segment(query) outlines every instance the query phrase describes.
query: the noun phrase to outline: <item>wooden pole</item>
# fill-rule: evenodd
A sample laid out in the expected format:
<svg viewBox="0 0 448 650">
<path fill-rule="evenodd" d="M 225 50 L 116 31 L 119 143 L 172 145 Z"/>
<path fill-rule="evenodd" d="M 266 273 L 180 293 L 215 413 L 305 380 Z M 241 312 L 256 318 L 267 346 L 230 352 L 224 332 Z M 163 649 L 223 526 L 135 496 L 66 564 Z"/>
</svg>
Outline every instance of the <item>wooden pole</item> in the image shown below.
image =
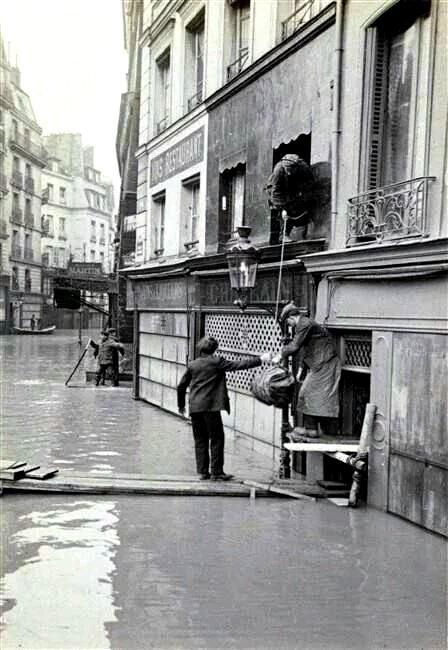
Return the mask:
<svg viewBox="0 0 448 650">
<path fill-rule="evenodd" d="M 373 425 L 376 411 L 376 405 L 368 403 L 366 407 L 360 439 L 359 448 L 355 460 L 358 461 L 365 461 L 368 454 L 371 434 L 373 429 Z M 357 507 L 359 499 L 359 495 L 364 475 L 359 469 L 355 469 L 353 476 L 353 480 L 350 492 L 348 505 L 352 507 Z"/>
<path fill-rule="evenodd" d="M 67 386 L 69 382 L 75 373 L 83 359 L 85 355 L 90 344 L 90 338 L 85 348 L 81 354 L 79 359 L 74 368 L 72 372 L 68 378 L 65 383 L 65 386 Z"/>
</svg>

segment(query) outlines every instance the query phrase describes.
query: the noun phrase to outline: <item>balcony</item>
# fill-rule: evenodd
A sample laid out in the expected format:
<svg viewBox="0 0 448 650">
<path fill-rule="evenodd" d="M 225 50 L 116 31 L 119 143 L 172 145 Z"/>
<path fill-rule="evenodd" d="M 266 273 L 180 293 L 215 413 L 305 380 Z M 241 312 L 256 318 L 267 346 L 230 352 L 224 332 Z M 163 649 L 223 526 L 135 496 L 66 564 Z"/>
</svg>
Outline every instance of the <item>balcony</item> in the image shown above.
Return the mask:
<svg viewBox="0 0 448 650">
<path fill-rule="evenodd" d="M 90 238 L 90 242 L 92 243 L 96 243 L 97 239 L 96 235 L 91 235 Z"/>
<path fill-rule="evenodd" d="M 20 245 L 16 244 L 12 244 L 11 249 L 11 257 L 18 259 L 22 259 L 22 248 Z"/>
<path fill-rule="evenodd" d="M 281 39 L 282 41 L 286 39 L 296 32 L 301 27 L 312 19 L 330 4 L 331 4 L 333 0 L 304 0 L 290 16 L 286 20 L 282 22 Z"/>
<path fill-rule="evenodd" d="M 9 235 L 8 232 L 8 225 L 6 221 L 2 219 L 0 221 L 0 239 L 7 239 Z"/>
<path fill-rule="evenodd" d="M 11 216 L 11 221 L 17 224 L 22 225 L 23 223 L 23 212 L 21 208 L 14 208 L 13 206 Z"/>
<path fill-rule="evenodd" d="M 23 189 L 23 175 L 22 173 L 17 171 L 13 171 L 12 175 L 11 182 L 15 187 L 19 189 Z"/>
<path fill-rule="evenodd" d="M 189 112 L 193 110 L 193 109 L 201 104 L 203 100 L 203 91 L 202 87 L 201 87 L 198 92 L 187 100 L 187 112 Z"/>
<path fill-rule="evenodd" d="M 29 176 L 25 177 L 25 191 L 31 194 L 33 194 L 35 185 L 34 184 L 34 179 L 31 177 L 27 177 Z"/>
<path fill-rule="evenodd" d="M 8 187 L 7 178 L 5 174 L 1 173 L 0 174 L 0 193 L 7 194 L 9 190 Z"/>
<path fill-rule="evenodd" d="M 33 249 L 29 247 L 25 247 L 24 252 L 24 259 L 32 261 L 34 258 L 34 254 Z"/>
<path fill-rule="evenodd" d="M 46 158 L 46 154 L 45 150 L 40 143 L 33 142 L 31 138 L 19 133 L 14 133 L 10 139 L 10 146 L 18 150 L 26 157 L 30 158 L 39 164 L 45 162 Z"/>
<path fill-rule="evenodd" d="M 420 177 L 414 179 L 378 188 L 348 199 L 346 247 L 350 247 L 367 243 L 380 243 L 384 240 L 421 237 L 428 236 L 426 218 L 429 184 L 435 177 Z"/>
<path fill-rule="evenodd" d="M 26 214 L 25 215 L 25 226 L 29 228 L 34 228 L 35 224 L 34 217 L 34 215 L 30 213 Z"/>
<path fill-rule="evenodd" d="M 244 48 L 240 50 L 240 54 L 239 58 L 227 66 L 227 81 L 229 81 L 235 77 L 241 72 L 248 62 L 249 54 L 248 48 Z"/>
</svg>

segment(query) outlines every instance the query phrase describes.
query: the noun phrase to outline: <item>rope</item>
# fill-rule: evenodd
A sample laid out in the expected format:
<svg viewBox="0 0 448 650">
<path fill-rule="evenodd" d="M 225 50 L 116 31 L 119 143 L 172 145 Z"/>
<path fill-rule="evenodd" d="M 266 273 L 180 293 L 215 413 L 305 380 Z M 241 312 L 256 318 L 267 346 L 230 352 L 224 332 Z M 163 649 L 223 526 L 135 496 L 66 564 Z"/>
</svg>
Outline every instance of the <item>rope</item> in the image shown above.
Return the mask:
<svg viewBox="0 0 448 650">
<path fill-rule="evenodd" d="M 282 214 L 283 224 L 282 239 L 280 263 L 277 289 L 275 313 L 272 331 L 270 347 L 272 351 L 274 345 L 276 333 L 280 300 L 282 276 L 284 257 L 286 226 L 288 218 L 287 212 L 283 211 Z M 273 478 L 275 473 L 275 428 L 273 425 L 272 430 L 272 468 L 271 472 Z"/>
</svg>

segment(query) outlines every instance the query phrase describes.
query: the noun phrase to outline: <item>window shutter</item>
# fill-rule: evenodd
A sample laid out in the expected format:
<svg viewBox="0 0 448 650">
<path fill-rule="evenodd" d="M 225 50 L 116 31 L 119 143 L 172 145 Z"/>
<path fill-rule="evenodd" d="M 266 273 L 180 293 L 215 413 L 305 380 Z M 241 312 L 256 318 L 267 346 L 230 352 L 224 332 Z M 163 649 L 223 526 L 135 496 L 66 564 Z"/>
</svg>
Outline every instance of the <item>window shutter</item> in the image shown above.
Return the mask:
<svg viewBox="0 0 448 650">
<path fill-rule="evenodd" d="M 381 186 L 382 138 L 383 134 L 386 103 L 387 65 L 387 41 L 379 30 L 375 30 L 376 34 L 375 42 L 373 48 L 373 60 L 371 96 L 370 129 L 368 151 L 368 161 L 366 181 L 368 191 L 375 188 Z"/>
</svg>

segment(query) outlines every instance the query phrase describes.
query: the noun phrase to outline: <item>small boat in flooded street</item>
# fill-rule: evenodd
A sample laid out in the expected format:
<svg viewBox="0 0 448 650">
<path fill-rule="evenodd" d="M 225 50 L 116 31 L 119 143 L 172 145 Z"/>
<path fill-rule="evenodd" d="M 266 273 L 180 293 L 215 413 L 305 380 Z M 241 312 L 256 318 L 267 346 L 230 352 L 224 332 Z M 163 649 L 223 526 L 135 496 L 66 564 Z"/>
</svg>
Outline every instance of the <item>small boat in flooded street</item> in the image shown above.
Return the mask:
<svg viewBox="0 0 448 650">
<path fill-rule="evenodd" d="M 55 331 L 56 327 L 55 325 L 49 327 L 41 329 L 22 328 L 18 327 L 13 327 L 14 334 L 23 335 L 47 335 L 51 334 Z"/>
</svg>

